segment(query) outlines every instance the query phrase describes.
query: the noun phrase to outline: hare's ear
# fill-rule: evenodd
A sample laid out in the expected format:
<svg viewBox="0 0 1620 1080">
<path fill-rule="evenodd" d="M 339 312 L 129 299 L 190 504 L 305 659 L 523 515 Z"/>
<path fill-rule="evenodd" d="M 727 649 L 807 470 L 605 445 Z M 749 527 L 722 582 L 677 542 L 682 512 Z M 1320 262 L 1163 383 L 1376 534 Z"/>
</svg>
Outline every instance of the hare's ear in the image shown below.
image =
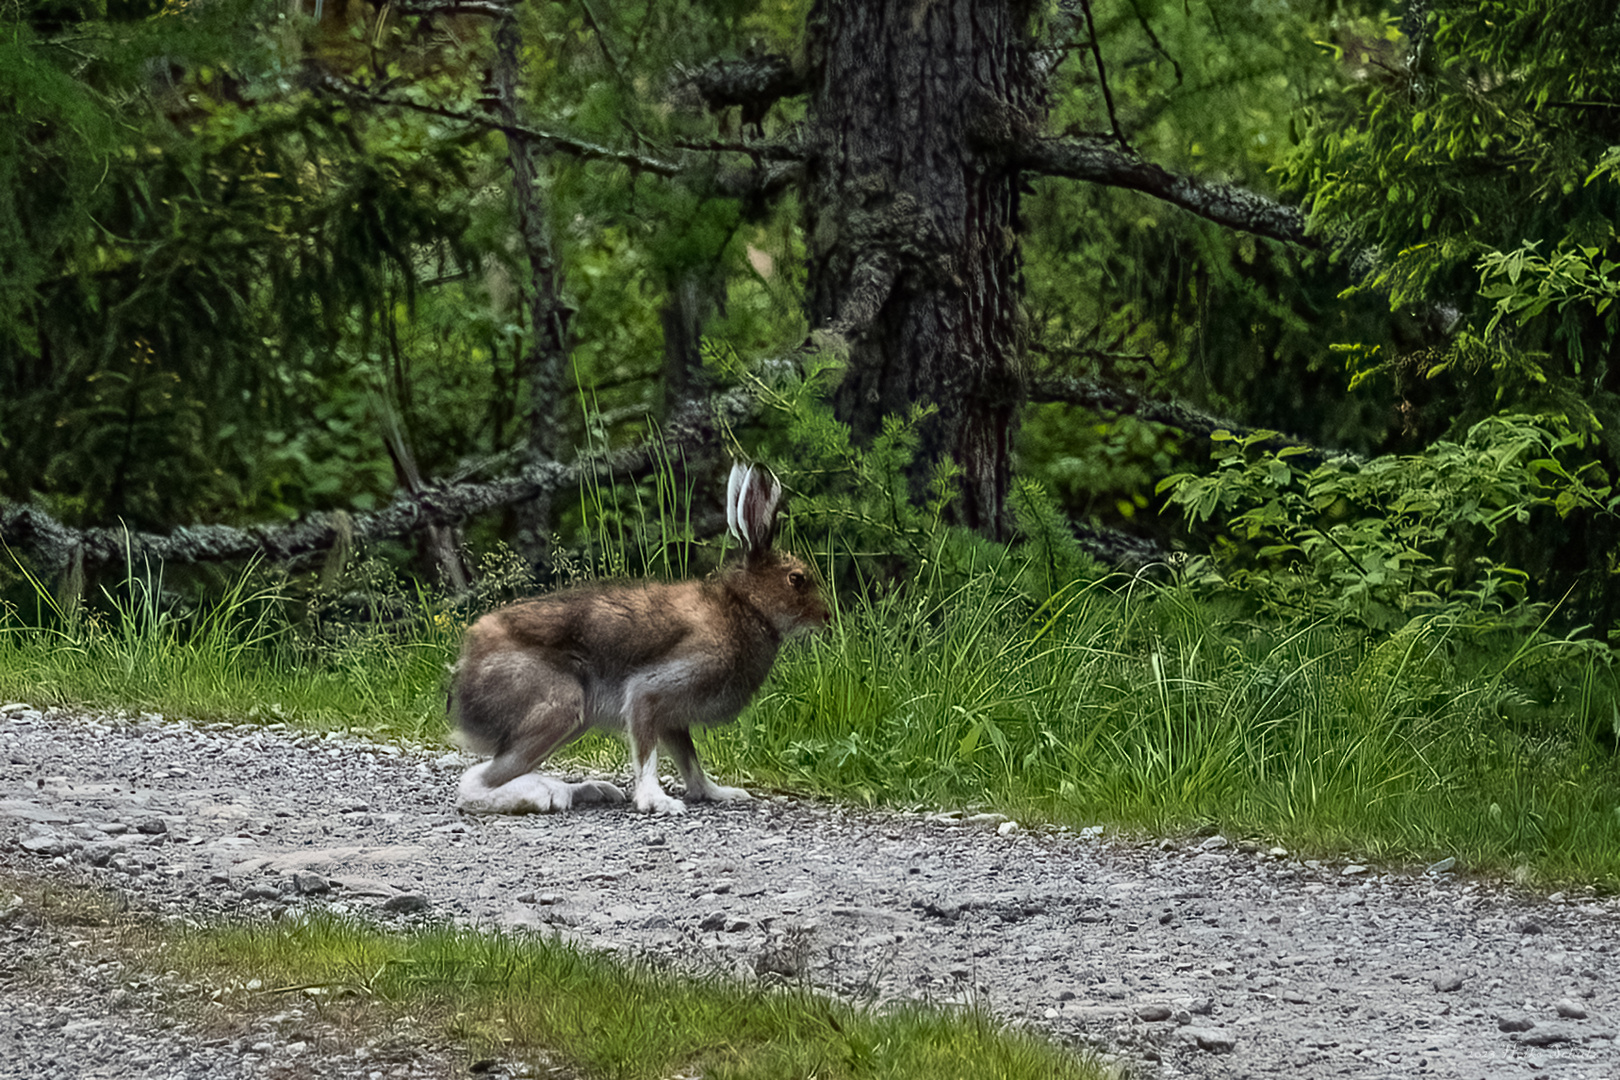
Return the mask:
<svg viewBox="0 0 1620 1080">
<path fill-rule="evenodd" d="M 739 463 L 734 463 L 730 474 L 726 499 L 726 508 L 728 531 L 746 546 L 748 542 L 743 530 L 740 512 L 741 496 L 751 470 Z"/>
<path fill-rule="evenodd" d="M 775 518 L 782 492 L 780 483 L 768 470 L 761 467 L 750 467 L 746 469 L 736 466 L 733 471 L 728 497 L 734 490 L 735 500 L 728 499 L 728 520 L 743 546 L 745 555 L 752 557 L 769 550 L 775 534 Z"/>
</svg>

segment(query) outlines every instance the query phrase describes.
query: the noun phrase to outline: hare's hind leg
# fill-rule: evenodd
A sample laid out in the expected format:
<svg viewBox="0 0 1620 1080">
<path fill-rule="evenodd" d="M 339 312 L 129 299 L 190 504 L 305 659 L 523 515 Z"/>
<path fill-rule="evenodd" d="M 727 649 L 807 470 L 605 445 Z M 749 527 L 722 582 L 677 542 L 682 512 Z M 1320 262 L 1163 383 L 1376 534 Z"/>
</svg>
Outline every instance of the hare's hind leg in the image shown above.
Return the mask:
<svg viewBox="0 0 1620 1080">
<path fill-rule="evenodd" d="M 752 796 L 745 789 L 718 784 L 706 773 L 698 757 L 690 730 L 686 728 L 675 728 L 662 732 L 661 742 L 678 769 L 686 786 L 685 796 L 687 800 L 730 802 L 751 800 Z"/>
<path fill-rule="evenodd" d="M 531 774 L 531 770 L 586 730 L 583 687 L 576 678 L 538 656 L 512 651 L 484 658 L 464 672 L 458 692 L 458 722 L 475 745 L 484 745 L 496 753 L 492 760 L 469 769 L 460 784 L 459 805 L 464 809 L 485 812 L 538 812 L 567 810 L 576 803 L 624 801 L 621 790 L 600 780 L 571 784 L 560 780 Z"/>
</svg>

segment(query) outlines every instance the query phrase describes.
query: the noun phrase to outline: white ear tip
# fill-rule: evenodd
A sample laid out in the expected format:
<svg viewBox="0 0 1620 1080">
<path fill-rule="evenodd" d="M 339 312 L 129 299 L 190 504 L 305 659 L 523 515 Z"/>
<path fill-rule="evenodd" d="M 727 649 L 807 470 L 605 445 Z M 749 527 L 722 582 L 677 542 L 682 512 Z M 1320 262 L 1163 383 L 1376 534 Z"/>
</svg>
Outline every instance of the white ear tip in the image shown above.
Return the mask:
<svg viewBox="0 0 1620 1080">
<path fill-rule="evenodd" d="M 740 540 L 744 540 L 740 509 L 742 493 L 746 485 L 747 472 L 741 464 L 734 462 L 728 482 L 726 501 L 726 512 L 729 532 Z"/>
</svg>

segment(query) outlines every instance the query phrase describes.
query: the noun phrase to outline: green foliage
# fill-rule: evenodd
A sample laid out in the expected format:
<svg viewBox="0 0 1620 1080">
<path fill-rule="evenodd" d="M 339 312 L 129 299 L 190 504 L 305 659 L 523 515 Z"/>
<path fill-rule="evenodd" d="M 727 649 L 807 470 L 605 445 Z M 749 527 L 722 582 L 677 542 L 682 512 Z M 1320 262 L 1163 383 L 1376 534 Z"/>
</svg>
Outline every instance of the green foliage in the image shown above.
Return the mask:
<svg viewBox="0 0 1620 1080">
<path fill-rule="evenodd" d="M 1040 405 L 1029 409 L 1019 430 L 1020 474 L 1038 478 L 1048 486 L 1066 513 L 1075 520 L 1116 519 L 1138 525 L 1151 524 L 1151 515 L 1142 514 L 1152 506 L 1152 494 L 1157 480 L 1182 464 L 1179 432 L 1129 416 L 1108 419 L 1092 416 L 1087 424 L 1072 406 Z"/>
<path fill-rule="evenodd" d="M 1513 626 L 1540 619 L 1537 607 L 1523 607 L 1528 573 L 1501 561 L 1503 534 L 1531 525 L 1548 512 L 1561 519 L 1580 509 L 1612 516 L 1617 502 L 1609 477 L 1582 453 L 1589 441 L 1564 418 L 1503 415 L 1478 422 L 1461 442 L 1439 441 L 1421 453 L 1359 461 L 1343 457 L 1303 466 L 1310 453 L 1301 446 L 1262 452 L 1255 448 L 1273 435 L 1264 432 L 1241 438 L 1217 432 L 1213 474 L 1178 474 L 1160 482 L 1189 522 L 1204 523 L 1219 517 L 1225 528 L 1213 555 L 1224 585 L 1271 614 L 1354 621 L 1375 630 L 1395 630 L 1420 613 L 1506 621 Z"/>
<path fill-rule="evenodd" d="M 1288 182 L 1310 199 L 1313 227 L 1355 259 L 1358 293 L 1384 295 L 1391 306 L 1420 312 L 1432 333 L 1403 347 L 1361 339 L 1346 349 L 1357 378 L 1391 379 L 1401 396 L 1406 439 L 1421 446 L 1441 438 L 1463 443 L 1478 423 L 1498 414 L 1534 413 L 1555 416 L 1586 439 L 1560 445 L 1561 468 L 1584 478 L 1620 469 L 1620 386 L 1612 359 L 1620 337 L 1612 305 L 1620 196 L 1613 156 L 1617 32 L 1608 5 L 1583 2 L 1447 3 L 1426 4 L 1419 22 L 1384 22 L 1336 43 L 1337 54 L 1367 74 L 1337 102 L 1319 99 L 1314 120 L 1286 171 Z M 1609 558 L 1620 532 L 1612 514 L 1564 505 L 1539 516 L 1509 546 L 1539 600 L 1567 598 L 1574 620 L 1612 625 L 1620 600 Z"/>
<path fill-rule="evenodd" d="M 881 432 L 866 446 L 857 445 L 827 404 L 827 390 L 841 372 L 841 361 L 826 355 L 810 358 L 802 372 L 774 374 L 768 381 L 741 363 L 729 345 L 710 339 L 704 347 L 711 368 L 718 376 L 743 379 L 765 407 L 764 423 L 740 456 L 792 464 L 784 479 L 792 496 L 788 541 L 814 545 L 823 555 L 825 577 L 840 592 L 851 596 L 886 592 L 923 571 L 939 582 L 961 582 L 996 564 L 1008 570 L 999 585 L 1038 604 L 1079 578 L 1092 579 L 1100 572 L 1095 561 L 1081 551 L 1065 518 L 1039 481 L 1019 478 L 1010 500 L 1016 524 L 1033 557 L 1029 563 L 1013 563 L 998 555 L 1001 549 L 969 531 L 947 525 L 948 509 L 957 489 L 958 466 L 948 458 L 935 464 L 926 501 L 919 505 L 908 496 L 908 472 L 919 442 L 917 430 L 931 409 L 916 405 L 907 416 L 886 416 Z"/>
<path fill-rule="evenodd" d="M 1365 452 L 1383 445 L 1392 413 L 1374 392 L 1347 396 L 1343 365 L 1327 346 L 1338 339 L 1391 347 L 1405 330 L 1372 298 L 1340 299 L 1344 272 L 1322 257 L 1215 226 L 1141 193 L 1039 178 L 1023 204 L 1026 299 L 1036 371 L 1083 375 L 1139 388 L 1150 396 L 1188 401 L 1248 425 L 1286 431 L 1320 444 Z M 1227 4 L 1091 4 L 1119 131 L 1134 150 L 1176 171 L 1261 192 L 1275 190 L 1274 171 L 1291 153 L 1302 105 L 1339 96 L 1358 74 L 1310 44 L 1359 23 L 1352 4 L 1295 4 L 1269 8 L 1262 19 Z M 1064 407 L 1044 406 L 1026 419 L 1019 436 L 1019 468 L 1041 480 L 1072 513 L 1164 533 L 1165 527 L 1144 519 L 1158 478 L 1191 465 L 1184 454 L 1202 452 L 1128 416 L 1102 417 Z M 1083 22 L 1059 73 L 1051 126 L 1072 134 L 1113 134 Z"/>
<path fill-rule="evenodd" d="M 1540 0 L 1534 3 L 1432 3 L 1414 41 L 1387 23 L 1376 38 L 1352 46 L 1364 57 L 1397 58 L 1353 90 L 1341 107 L 1324 107 L 1288 168 L 1290 181 L 1310 194 L 1313 224 L 1345 250 L 1370 261 L 1358 291 L 1387 294 L 1391 306 L 1449 305 L 1462 332 L 1447 346 L 1414 356 L 1367 354 L 1387 370 L 1409 369 L 1408 381 L 1449 375 L 1422 427 L 1425 434 L 1451 429 L 1453 435 L 1496 408 L 1541 407 L 1554 397 L 1560 410 L 1589 399 L 1596 430 L 1614 420 L 1609 358 L 1618 329 L 1608 305 L 1620 187 L 1613 168 L 1612 91 L 1617 73 L 1615 28 L 1605 5 Z"/>
<path fill-rule="evenodd" d="M 464 264 L 472 255 L 460 239 L 469 219 L 447 199 L 465 175 L 465 146 L 423 136 L 423 124 L 369 124 L 306 94 L 288 93 L 257 8 L 211 3 L 134 23 L 127 32 L 91 22 L 76 28 L 72 49 L 57 37 L 27 41 L 23 71 L 49 71 L 61 124 L 36 116 L 34 129 L 77 131 L 40 142 L 6 197 L 54 198 L 55 207 L 26 209 L 35 226 L 7 235 L 11 281 L 0 342 L 0 428 L 14 434 L 0 470 L 0 493 L 15 500 L 46 493 L 70 520 L 159 526 L 197 516 L 220 519 L 336 504 L 392 488 L 376 436 L 365 450 L 385 475 L 341 452 L 328 465 L 323 436 L 354 425 L 354 398 L 342 400 L 342 385 L 359 381 L 341 346 L 356 339 L 365 352 L 366 329 L 397 293 L 409 304 L 419 275 L 434 262 Z M 187 72 L 183 92 L 150 81 L 160 60 Z M 89 170 L 97 175 L 90 187 L 73 179 Z M 251 32 L 219 21 L 234 16 Z"/>
<path fill-rule="evenodd" d="M 1608 243 L 1617 206 L 1614 186 L 1592 183 L 1613 142 L 1609 116 L 1617 70 L 1617 31 L 1606 4 L 1562 0 L 1484 3 L 1439 2 L 1426 5 L 1427 18 L 1413 42 L 1388 21 L 1374 34 L 1338 49 L 1368 67 L 1368 77 L 1352 90 L 1347 109 L 1325 109 L 1290 167 L 1292 178 L 1310 190 L 1313 220 L 1352 250 L 1379 252 L 1376 267 L 1362 287 L 1388 292 L 1392 304 L 1418 304 L 1470 292 L 1466 279 L 1475 261 L 1492 250 L 1512 250 L 1529 241 Z"/>
<path fill-rule="evenodd" d="M 284 575 L 250 569 L 195 601 L 166 585 L 160 570 L 130 567 L 124 581 L 104 591 L 96 605 L 62 606 L 46 585 L 21 568 L 33 602 L 33 612 L 0 602 L 0 696 L 110 708 L 131 708 L 207 720 L 298 725 L 320 731 L 347 731 L 362 717 L 365 733 L 386 738 L 435 739 L 444 731 L 443 676 L 456 651 L 463 624 L 443 603 L 392 601 L 401 618 L 393 623 L 372 610 L 330 619 L 343 605 L 341 596 L 301 596 Z"/>
</svg>

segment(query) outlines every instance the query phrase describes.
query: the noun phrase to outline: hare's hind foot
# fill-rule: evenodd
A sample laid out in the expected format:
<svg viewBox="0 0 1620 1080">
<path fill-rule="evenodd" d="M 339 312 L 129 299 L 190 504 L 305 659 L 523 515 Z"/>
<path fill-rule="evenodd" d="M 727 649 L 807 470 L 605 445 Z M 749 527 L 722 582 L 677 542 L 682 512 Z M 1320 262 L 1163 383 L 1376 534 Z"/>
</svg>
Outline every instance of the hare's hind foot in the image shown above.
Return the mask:
<svg viewBox="0 0 1620 1080">
<path fill-rule="evenodd" d="M 467 813 L 513 814 L 562 812 L 576 805 L 621 803 L 626 800 L 622 791 L 614 785 L 601 781 L 566 782 L 555 778 L 527 773 L 496 787 L 490 788 L 483 779 L 490 763 L 482 763 L 468 770 L 463 776 L 458 793 L 458 808 Z"/>
</svg>

